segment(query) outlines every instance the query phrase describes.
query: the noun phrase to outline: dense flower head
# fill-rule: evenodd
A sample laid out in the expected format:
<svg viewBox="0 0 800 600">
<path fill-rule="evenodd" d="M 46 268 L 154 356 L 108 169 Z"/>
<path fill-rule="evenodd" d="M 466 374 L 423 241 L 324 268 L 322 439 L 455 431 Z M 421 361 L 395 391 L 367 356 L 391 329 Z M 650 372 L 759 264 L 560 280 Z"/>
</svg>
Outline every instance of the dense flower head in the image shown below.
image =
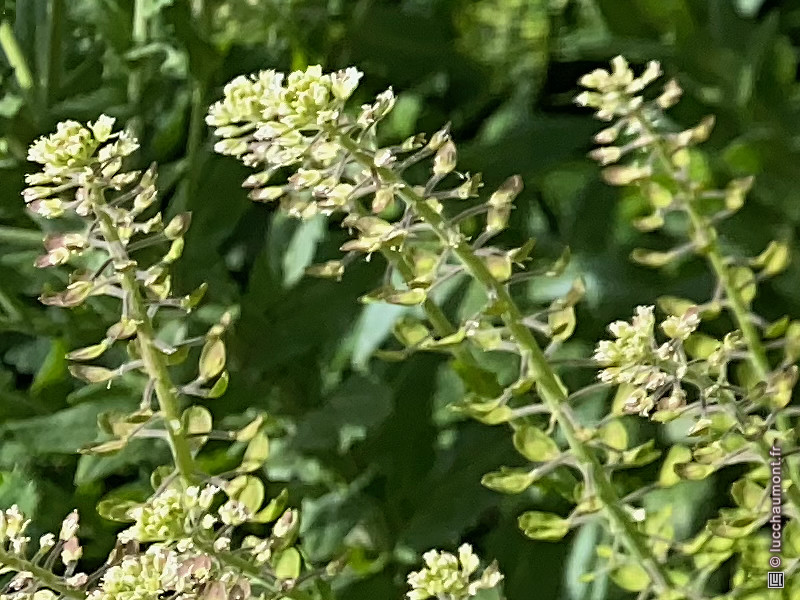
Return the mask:
<svg viewBox="0 0 800 600">
<path fill-rule="evenodd" d="M 331 74 L 323 74 L 321 65 L 309 66 L 305 71 L 294 71 L 288 76 L 270 69 L 248 76 L 243 75 L 235 78 L 225 86 L 223 99 L 211 106 L 206 120 L 209 125 L 216 127 L 275 121 L 293 128 L 300 128 L 312 125 L 319 125 L 336 117 L 338 101 L 347 99 L 356 88 L 362 73 L 353 67 Z"/>
<path fill-rule="evenodd" d="M 236 157 L 248 166 L 261 169 L 245 181 L 244 187 L 251 189 L 250 198 L 257 201 L 271 201 L 280 199 L 284 209 L 295 217 L 308 218 L 320 213 L 327 214 L 340 209 L 349 201 L 354 187 L 340 182 L 341 170 L 337 168 L 345 152 L 336 133 L 352 127 L 369 129 L 394 107 L 394 95 L 390 89 L 378 95 L 374 103 L 362 105 L 358 118 L 352 119 L 343 116 L 344 104 L 358 86 L 362 73 L 353 67 L 326 74 L 318 64 L 287 75 L 270 70 L 236 78 L 225 86 L 223 98 L 210 107 L 206 120 L 220 139 L 215 145 L 215 152 Z M 274 184 L 270 182 L 281 168 L 291 166 L 298 172 L 285 183 Z"/>
<path fill-rule="evenodd" d="M 431 597 L 459 600 L 475 596 L 479 590 L 493 588 L 503 579 L 495 565 L 488 566 L 478 579 L 473 580 L 472 576 L 478 568 L 479 560 L 467 543 L 458 548 L 458 556 L 450 553 L 431 550 L 423 555 L 426 567 L 419 571 L 410 573 L 407 580 L 412 589 L 407 593 L 408 600 L 424 600 Z"/>
<path fill-rule="evenodd" d="M 26 175 L 27 188 L 23 192 L 23 197 L 32 211 L 46 218 L 60 217 L 69 207 L 79 211 L 86 204 L 78 197 L 73 203 L 61 193 L 102 178 L 110 187 L 117 189 L 128 183 L 134 175 L 129 173 L 118 174 L 122 165 L 122 159 L 136 151 L 139 146 L 137 140 L 125 131 L 112 132 L 115 119 L 102 114 L 96 121 L 83 124 L 70 120 L 59 123 L 54 133 L 41 137 L 32 143 L 28 152 L 28 160 L 42 165 L 41 171 Z"/>
<path fill-rule="evenodd" d="M 218 489 L 213 486 L 207 486 L 203 489 L 193 486 L 184 490 L 177 488 L 168 488 L 147 502 L 128 511 L 128 516 L 136 521 L 133 526 L 120 533 L 120 540 L 154 541 L 173 540 L 181 538 L 188 534 L 193 526 L 197 524 L 209 507 L 214 494 Z"/>
<path fill-rule="evenodd" d="M 611 60 L 611 70 L 597 69 L 581 78 L 578 83 L 590 90 L 582 93 L 575 99 L 577 104 L 598 109 L 597 117 L 603 120 L 610 120 L 616 116 L 625 116 L 642 105 L 643 99 L 638 94 L 648 85 L 657 79 L 662 73 L 660 65 L 657 61 L 650 61 L 641 76 L 637 78 L 624 57 L 618 56 Z"/>
<path fill-rule="evenodd" d="M 12 544 L 27 541 L 24 535 L 25 531 L 30 523 L 30 520 L 25 518 L 16 503 L 4 511 L 0 512 L 0 543 L 11 542 Z"/>
<path fill-rule="evenodd" d="M 353 67 L 331 74 L 323 74 L 321 66 L 316 65 L 287 75 L 271 70 L 264 71 L 248 76 L 239 76 L 225 86 L 223 99 L 212 105 L 206 118 L 207 123 L 216 128 L 215 134 L 224 139 L 214 146 L 219 153 L 240 156 L 250 153 L 245 159 L 248 163 L 269 162 L 289 165 L 303 153 L 309 142 L 300 132 L 315 131 L 338 118 L 341 105 L 357 87 L 361 73 Z M 252 139 L 270 142 L 266 144 L 252 144 Z"/>
<path fill-rule="evenodd" d="M 633 391 L 626 403 L 626 410 L 646 415 L 652 410 L 658 399 L 662 398 L 662 408 L 674 408 L 682 404 L 685 394 L 680 387 L 680 382 L 686 373 L 686 360 L 680 345 L 696 330 L 700 322 L 696 309 L 690 309 L 681 316 L 670 316 L 661 323 L 661 329 L 671 340 L 660 345 L 656 340 L 654 306 L 638 306 L 631 322 L 617 321 L 609 325 L 608 329 L 615 339 L 599 341 L 593 357 L 602 368 L 597 376 L 605 383 L 633 386 Z M 673 392 L 668 396 L 662 397 L 670 388 Z"/>
<path fill-rule="evenodd" d="M 164 593 L 176 589 L 179 579 L 178 571 L 179 567 L 178 555 L 173 551 L 163 546 L 155 545 L 149 548 L 146 553 L 124 558 L 121 563 L 108 569 L 103 576 L 99 589 L 94 591 L 88 596 L 88 600 L 149 600 L 161 597 Z"/>
</svg>

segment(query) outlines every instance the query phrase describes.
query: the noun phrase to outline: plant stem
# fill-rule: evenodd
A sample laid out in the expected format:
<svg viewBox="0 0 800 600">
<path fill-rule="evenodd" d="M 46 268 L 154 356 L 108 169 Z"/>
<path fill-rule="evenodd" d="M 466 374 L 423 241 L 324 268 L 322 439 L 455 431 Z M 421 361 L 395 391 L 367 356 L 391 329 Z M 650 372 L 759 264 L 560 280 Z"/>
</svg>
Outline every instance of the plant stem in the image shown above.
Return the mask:
<svg viewBox="0 0 800 600">
<path fill-rule="evenodd" d="M 14 35 L 11 24 L 7 21 L 3 21 L 0 25 L 0 46 L 5 54 L 10 66 L 12 67 L 17 83 L 23 92 L 29 92 L 33 86 L 33 78 L 23 53 Z"/>
<path fill-rule="evenodd" d="M 64 0 L 52 0 L 49 7 L 50 13 L 47 66 L 46 71 L 46 78 L 42 86 L 47 96 L 43 99 L 46 106 L 52 105 L 57 97 L 60 85 L 60 80 L 63 69 L 63 52 L 62 43 L 64 23 Z"/>
<path fill-rule="evenodd" d="M 194 480 L 194 463 L 189 443 L 182 430 L 178 395 L 169 373 L 164 355 L 155 347 L 155 333 L 140 287 L 132 270 L 128 269 L 120 272 L 122 280 L 121 284 L 129 299 L 128 309 L 131 317 L 137 324 L 137 337 L 139 348 L 146 372 L 153 382 L 160 408 L 163 414 L 170 446 L 176 467 L 186 485 Z M 128 255 L 111 218 L 103 207 L 102 193 L 97 190 L 92 190 L 96 200 L 92 203 L 95 216 L 98 220 L 100 231 L 108 245 L 111 256 L 115 261 L 127 262 Z"/>
<path fill-rule="evenodd" d="M 144 83 L 143 69 L 140 67 L 135 69 L 130 73 L 127 89 L 129 108 L 131 115 L 129 126 L 135 137 L 140 135 L 142 126 L 140 112 Z M 132 50 L 139 51 L 147 42 L 147 20 L 145 10 L 145 0 L 134 0 L 131 27 Z"/>
<path fill-rule="evenodd" d="M 32 574 L 37 582 L 47 588 L 59 593 L 62 597 L 82 600 L 86 598 L 86 594 L 80 590 L 72 588 L 66 585 L 63 580 L 50 571 L 34 564 L 14 554 L 8 552 L 0 548 L 0 565 L 7 567 L 16 572 L 28 572 Z"/>
<path fill-rule="evenodd" d="M 40 231 L 16 227 L 6 226 L 0 226 L 0 241 L 7 243 L 23 246 L 33 246 L 37 248 L 41 246 L 43 237 Z"/>
<path fill-rule="evenodd" d="M 375 166 L 370 157 L 360 149 L 356 143 L 343 134 L 338 140 L 363 167 L 375 169 L 381 178 L 389 185 L 398 185 L 400 195 L 431 228 L 443 243 L 449 246 L 475 280 L 481 284 L 489 296 L 503 306 L 501 318 L 512 334 L 522 353 L 528 360 L 530 371 L 536 381 L 539 393 L 548 408 L 559 424 L 572 451 L 579 461 L 588 478 L 594 485 L 598 498 L 604 507 L 610 522 L 631 553 L 647 572 L 655 589 L 662 593 L 672 590 L 665 568 L 653 555 L 645 540 L 623 508 L 621 500 L 601 462 L 579 437 L 578 427 L 563 408 L 568 399 L 568 391 L 550 365 L 532 333 L 523 323 L 523 316 L 510 295 L 505 285 L 497 281 L 464 238 L 460 236 L 455 240 L 443 217 L 437 212 L 399 176 L 390 169 Z"/>
<path fill-rule="evenodd" d="M 671 178 L 678 184 L 685 198 L 684 207 L 692 225 L 696 239 L 712 270 L 725 292 L 730 312 L 743 337 L 748 350 L 748 361 L 760 379 L 766 381 L 769 377 L 771 370 L 764 345 L 758 332 L 750 317 L 749 309 L 733 279 L 719 247 L 717 229 L 704 217 L 696 209 L 697 194 L 688 180 L 682 176 L 670 159 L 662 137 L 640 109 L 633 115 L 641 128 L 652 136 L 656 154 Z M 800 475 L 797 465 L 786 459 L 787 465 L 793 485 L 787 489 L 787 494 L 798 511 L 800 509 Z M 787 434 L 793 430 L 787 415 L 778 415 L 776 422 L 778 430 L 783 434 Z M 774 460 L 769 453 L 770 447 L 762 437 L 756 444 L 767 464 Z M 736 405 L 737 413 L 743 418 Z"/>
</svg>

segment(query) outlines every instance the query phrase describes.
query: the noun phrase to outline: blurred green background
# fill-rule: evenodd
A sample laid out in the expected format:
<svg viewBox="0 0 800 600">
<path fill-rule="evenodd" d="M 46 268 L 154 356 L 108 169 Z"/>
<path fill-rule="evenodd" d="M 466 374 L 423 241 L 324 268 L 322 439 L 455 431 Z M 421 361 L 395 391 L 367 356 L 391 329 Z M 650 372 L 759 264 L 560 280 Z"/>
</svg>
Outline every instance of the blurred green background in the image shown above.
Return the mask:
<svg viewBox="0 0 800 600">
<path fill-rule="evenodd" d="M 421 354 L 403 363 L 386 363 L 372 357 L 401 313 L 399 307 L 359 304 L 356 298 L 381 282 L 381 261 L 353 266 L 340 284 L 302 277 L 306 265 L 334 257 L 345 236 L 337 222 L 320 219 L 301 224 L 247 200 L 239 185 L 246 173 L 235 161 L 214 155 L 203 116 L 228 79 L 267 67 L 286 71 L 318 63 L 328 70 L 354 65 L 365 73 L 356 104 L 392 85 L 399 100 L 383 132 L 387 139 L 434 131 L 450 120 L 463 171 L 483 171 L 488 190 L 516 172 L 526 184 L 501 243 L 518 244 L 533 235 L 540 256 L 556 257 L 568 245 L 573 259 L 566 277 L 528 290 L 531 302 L 549 298 L 579 272 L 585 278 L 588 294 L 578 311 L 578 328 L 563 353 L 586 357 L 607 323 L 666 293 L 704 300 L 713 286 L 701 263 L 690 263 L 660 274 L 631 264 L 627 257 L 634 246 L 665 247 L 663 234 L 638 234 L 627 223 L 643 207 L 600 182 L 596 167 L 585 156 L 600 125 L 572 103 L 577 77 L 622 52 L 637 66 L 656 58 L 669 76 L 678 75 L 687 94 L 671 116 L 687 127 L 709 112 L 717 115 L 717 126 L 706 150 L 719 178 L 752 173 L 758 178 L 747 207 L 726 226 L 723 243 L 730 252 L 754 255 L 773 237 L 793 242 L 800 220 L 800 187 L 796 183 L 800 143 L 800 3 L 760 0 L 21 0 L 4 3 L 0 46 L 0 507 L 18 502 L 41 528 L 53 527 L 73 505 L 82 510 L 87 559 L 97 560 L 113 541 L 114 527 L 93 515 L 94 504 L 108 492 L 137 494 L 153 467 L 168 460 L 167 448 L 134 443 L 113 458 L 78 457 L 74 450 L 95 439 L 98 412 L 138 402 L 126 387 L 80 386 L 67 374 L 64 351 L 94 342 L 114 318 L 114 304 L 96 303 L 71 312 L 40 306 L 36 299 L 44 285 L 58 285 L 65 275 L 31 267 L 42 239 L 20 200 L 27 144 L 63 119 L 92 120 L 105 111 L 135 131 L 143 143 L 136 162 L 159 162 L 162 206 L 167 215 L 191 209 L 194 218 L 174 281 L 179 292 L 209 282 L 206 306 L 192 318 L 211 324 L 224 308 L 235 306 L 240 316 L 229 338 L 232 385 L 225 396 L 207 405 L 219 420 L 255 407 L 274 416 L 276 438 L 266 472 L 276 491 L 287 484 L 293 503 L 302 506 L 306 547 L 313 559 L 325 560 L 346 546 L 358 548 L 353 563 L 359 573 L 337 595 L 352 600 L 401 597 L 405 575 L 425 549 L 470 542 L 483 557 L 499 559 L 509 600 L 533 598 L 583 600 L 623 597 L 604 577 L 582 584 L 576 575 L 591 570 L 600 532 L 591 526 L 559 543 L 531 542 L 518 531 L 515 517 L 524 509 L 558 510 L 564 506 L 554 491 L 533 488 L 521 496 L 505 497 L 481 487 L 480 476 L 502 464 L 520 464 L 506 430 L 455 417 L 446 407 L 459 399 L 460 383 L 440 357 Z M 797 266 L 783 277 L 760 288 L 755 308 L 768 319 L 800 314 Z M 680 523 L 697 522 L 699 507 L 724 503 L 711 484 L 685 486 L 678 506 Z M 468 310 L 471 289 L 459 286 L 446 300 L 456 315 Z M 225 448 L 208 451 L 209 467 L 226 464 Z M 586 373 L 566 376 L 572 385 L 591 381 Z M 589 410 L 604 410 L 601 396 Z"/>
</svg>

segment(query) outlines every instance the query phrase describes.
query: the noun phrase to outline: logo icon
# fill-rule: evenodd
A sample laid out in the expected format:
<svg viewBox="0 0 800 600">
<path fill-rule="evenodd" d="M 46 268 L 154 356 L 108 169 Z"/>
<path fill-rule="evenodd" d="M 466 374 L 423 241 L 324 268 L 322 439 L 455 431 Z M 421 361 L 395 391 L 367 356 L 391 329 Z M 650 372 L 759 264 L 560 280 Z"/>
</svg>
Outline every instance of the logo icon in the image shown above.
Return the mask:
<svg viewBox="0 0 800 600">
<path fill-rule="evenodd" d="M 777 588 L 782 590 L 784 586 L 784 572 L 768 572 L 767 587 L 773 589 Z"/>
</svg>

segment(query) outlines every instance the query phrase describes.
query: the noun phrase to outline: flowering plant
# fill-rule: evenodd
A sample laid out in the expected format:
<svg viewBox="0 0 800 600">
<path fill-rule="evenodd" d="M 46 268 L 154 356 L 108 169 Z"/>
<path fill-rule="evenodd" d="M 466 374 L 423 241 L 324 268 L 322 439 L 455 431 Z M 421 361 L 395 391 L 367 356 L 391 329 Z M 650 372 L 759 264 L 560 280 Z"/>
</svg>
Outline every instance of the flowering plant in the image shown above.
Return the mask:
<svg viewBox="0 0 800 600">
<path fill-rule="evenodd" d="M 611 411 L 597 420 L 580 419 L 574 407 L 591 388 L 569 392 L 550 358 L 575 329 L 574 307 L 585 291 L 579 278 L 566 295 L 527 316 L 512 293 L 515 282 L 562 272 L 563 258 L 550 268 L 528 270 L 533 242 L 509 250 L 487 245 L 504 229 L 522 181 L 512 176 L 486 200 L 463 208 L 464 202 L 480 196 L 481 175 L 457 172 L 457 149 L 446 127 L 429 138 L 417 134 L 396 145 L 381 146 L 375 129 L 395 105 L 391 88 L 351 115 L 344 105 L 361 75 L 351 69 L 325 76 L 317 66 L 291 75 L 286 82 L 270 71 L 233 81 L 206 118 L 218 137 L 217 151 L 235 156 L 258 171 L 244 182 L 254 201 L 278 201 L 293 216 L 342 215 L 341 225 L 355 235 L 340 248 L 347 255 L 308 269 L 312 275 L 341 279 L 346 266 L 359 255 L 382 254 L 388 265 L 383 287 L 366 294 L 361 300 L 419 307 L 418 317 L 401 320 L 393 331 L 402 349 L 381 352 L 382 357 L 398 359 L 416 351 L 445 352 L 464 379 L 469 393 L 456 409 L 488 424 L 510 423 L 516 450 L 533 464 L 528 468 L 504 467 L 483 477 L 484 486 L 513 495 L 572 474 L 578 483 L 562 493 L 575 506 L 567 516 L 531 510 L 519 516 L 521 530 L 534 539 L 559 540 L 571 529 L 598 521 L 606 526 L 609 542 L 596 549 L 612 579 L 625 590 L 664 600 L 743 597 L 760 589 L 769 566 L 770 537 L 763 527 L 775 521 L 768 498 L 776 448 L 783 448 L 788 475 L 772 496 L 786 494 L 785 513 L 797 517 L 798 505 L 794 425 L 785 409 L 797 379 L 795 323 L 787 319 L 761 325 L 750 308 L 758 281 L 785 269 L 789 252 L 777 241 L 749 262 L 723 256 L 716 224 L 740 208 L 753 180 L 740 178 L 717 191 L 695 146 L 709 136 L 714 119 L 708 118 L 689 130 L 674 132 L 664 112 L 681 98 L 680 85 L 671 79 L 652 101 L 644 95 L 661 74 L 660 64 L 652 61 L 637 78 L 623 57 L 616 57 L 610 71 L 599 69 L 582 78 L 578 104 L 596 109 L 598 119 L 614 122 L 595 137 L 603 145 L 590 154 L 605 166 L 604 179 L 612 185 L 632 185 L 651 204 L 653 212 L 634 223 L 648 232 L 673 223 L 669 231 L 684 231 L 690 242 L 666 252 L 635 251 L 635 261 L 657 268 L 695 253 L 706 258 L 718 280 L 716 296 L 704 304 L 670 296 L 659 303 L 666 315 L 657 328 L 654 306 L 640 306 L 631 322 L 615 322 L 608 328 L 615 339 L 599 342 L 593 357 L 601 388 L 617 388 Z M 746 467 L 730 488 L 735 507 L 724 508 L 700 529 L 677 535 L 670 504 L 655 508 L 657 496 L 684 481 L 700 481 L 734 465 Z M 436 299 L 435 289 L 452 277 L 470 277 L 484 290 L 483 305 L 472 317 L 455 325 Z M 662 453 L 651 440 L 630 440 L 625 416 L 633 414 L 676 426 L 680 440 Z M 505 387 L 480 364 L 480 354 L 497 351 L 518 355 L 517 378 Z M 720 315 L 726 309 L 735 326 L 720 341 L 701 331 L 703 323 Z M 711 576 L 731 558 L 735 565 L 729 595 L 715 595 Z M 624 471 L 659 463 L 653 482 L 643 485 Z M 477 235 L 467 234 L 461 225 L 464 218 L 484 215 L 484 229 Z M 786 572 L 790 574 L 800 565 L 794 548 L 787 556 Z M 399 201 L 401 218 L 384 219 L 385 209 Z M 785 535 L 796 545 L 796 522 L 790 521 Z M 783 349 L 783 358 L 775 363 L 767 349 Z M 346 82 L 342 91 L 332 92 L 334 82 Z M 290 177 L 274 181 L 288 167 Z"/>
<path fill-rule="evenodd" d="M 413 308 L 394 328 L 395 344 L 378 355 L 396 361 L 421 351 L 445 354 L 467 392 L 453 409 L 488 425 L 509 425 L 514 446 L 526 466 L 504 466 L 482 477 L 484 486 L 507 495 L 555 488 L 570 505 L 565 514 L 528 509 L 518 516 L 519 528 L 531 539 L 554 541 L 591 524 L 600 525 L 605 536 L 595 549 L 601 565 L 583 579 L 607 573 L 621 590 L 660 600 L 757 599 L 777 540 L 788 581 L 800 566 L 795 412 L 788 407 L 796 380 L 800 325 L 786 318 L 770 324 L 752 312 L 757 283 L 782 271 L 789 260 L 786 246 L 777 240 L 750 259 L 725 255 L 717 225 L 741 207 L 752 180 L 738 179 L 718 189 L 697 145 L 710 135 L 713 120 L 677 132 L 664 112 L 680 98 L 680 85 L 673 79 L 651 100 L 646 96 L 662 70 L 652 61 L 638 78 L 623 58 L 616 57 L 610 71 L 599 69 L 582 78 L 578 104 L 596 109 L 598 119 L 612 123 L 595 137 L 602 146 L 592 152 L 610 185 L 630 186 L 651 211 L 634 223 L 646 232 L 660 229 L 689 240 L 669 251 L 636 250 L 634 260 L 656 268 L 697 255 L 707 261 L 719 285 L 710 301 L 661 298 L 659 320 L 654 306 L 639 306 L 631 322 L 615 321 L 587 364 L 597 371 L 597 383 L 570 391 L 558 354 L 576 327 L 575 307 L 586 292 L 580 277 L 564 292 L 534 307 L 522 306 L 516 284 L 561 276 L 569 260 L 566 251 L 557 261 L 533 260 L 533 239 L 513 249 L 491 244 L 506 228 L 523 179 L 513 175 L 483 200 L 481 175 L 457 172 L 458 152 L 448 127 L 383 146 L 377 128 L 396 106 L 391 88 L 351 112 L 347 104 L 363 75 L 353 68 L 327 74 L 318 65 L 287 75 L 270 70 L 232 80 L 206 116 L 218 139 L 214 149 L 255 170 L 244 182 L 253 201 L 278 202 L 280 210 L 298 218 L 331 217 L 350 233 L 338 257 L 308 268 L 309 275 L 341 280 L 355 259 L 380 255 L 387 265 L 383 284 L 361 299 Z M 65 122 L 32 145 L 28 157 L 42 169 L 28 176 L 24 199 L 35 216 L 56 225 L 36 266 L 74 266 L 66 289 L 41 295 L 47 305 L 72 308 L 106 295 L 117 302 L 119 317 L 99 343 L 70 352 L 72 374 L 90 384 L 109 385 L 124 378 L 142 391 L 138 409 L 104 414 L 100 420 L 106 439 L 85 448 L 85 453 L 114 454 L 139 437 L 167 442 L 174 461 L 151 474 L 153 492 L 144 502 L 109 498 L 97 507 L 102 517 L 128 524 L 104 565 L 92 573 L 82 572 L 77 511 L 67 516 L 58 535 L 44 534 L 31 555 L 25 517 L 13 506 L 0 515 L 0 563 L 10 576 L 1 598 L 172 599 L 331 598 L 331 582 L 349 564 L 347 554 L 321 566 L 311 565 L 299 540 L 300 515 L 285 491 L 267 500 L 262 467 L 269 455 L 269 416 L 260 413 L 237 428 L 217 428 L 208 408 L 189 400 L 211 401 L 223 395 L 229 382 L 224 338 L 236 315 L 227 311 L 203 334 L 190 336 L 191 316 L 206 287 L 181 296 L 172 291 L 171 265 L 181 257 L 191 216 L 183 212 L 166 223 L 156 205 L 156 168 L 126 172 L 123 162 L 137 150 L 137 141 L 127 132 L 114 132 L 114 120 L 103 115 L 92 123 Z M 484 568 L 466 543 L 454 554 L 433 549 L 423 556 L 425 567 L 408 575 L 409 599 L 465 600 L 498 586 L 503 579 L 495 562 Z M 674 525 L 670 489 L 723 474 L 729 475 L 731 503 L 698 528 L 682 532 Z M 476 310 L 464 319 L 450 314 L 436 290 L 454 278 L 470 280 L 482 291 Z M 211 439 L 232 442 L 238 464 L 223 472 L 205 472 L 201 458 Z M 627 424 L 645 418 L 672 437 L 664 451 Z M 511 354 L 518 365 L 509 382 L 487 367 L 490 353 Z M 592 417 L 578 405 L 599 390 L 615 392 L 603 414 Z M 718 340 L 705 327 L 725 312 L 732 324 Z M 722 585 L 713 577 L 726 562 L 733 565 L 729 583 Z M 467 231 L 465 220 L 480 218 L 480 232 Z"/>
</svg>

